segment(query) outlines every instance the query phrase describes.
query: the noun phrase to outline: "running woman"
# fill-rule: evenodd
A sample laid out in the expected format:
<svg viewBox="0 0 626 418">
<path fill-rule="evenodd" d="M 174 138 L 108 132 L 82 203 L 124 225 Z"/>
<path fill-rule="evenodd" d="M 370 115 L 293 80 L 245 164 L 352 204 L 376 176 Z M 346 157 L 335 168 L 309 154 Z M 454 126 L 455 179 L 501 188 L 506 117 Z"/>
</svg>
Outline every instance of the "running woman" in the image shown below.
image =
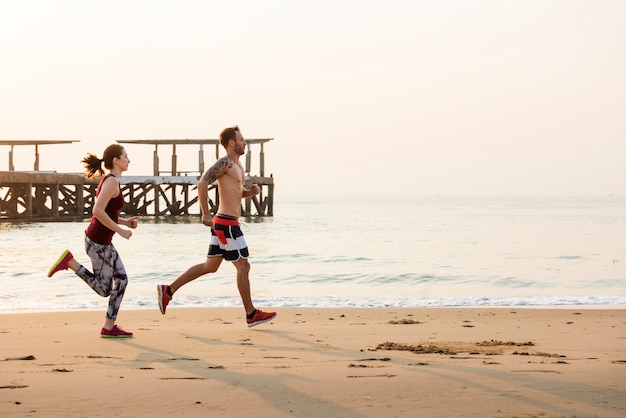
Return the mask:
<svg viewBox="0 0 626 418">
<path fill-rule="evenodd" d="M 132 231 L 121 227 L 120 225 L 135 229 L 138 223 L 138 217 L 122 218 L 119 214 L 125 203 L 119 180 L 123 172 L 127 170 L 130 161 L 124 148 L 118 144 L 112 144 L 105 149 L 102 160 L 90 152 L 82 161 L 87 178 L 101 178 L 97 188 L 92 218 L 85 232 L 85 249 L 92 262 L 93 273 L 76 261 L 69 250 L 64 251 L 48 272 L 48 278 L 60 270 L 70 269 L 100 296 L 109 298 L 105 322 L 100 333 L 102 338 L 125 338 L 132 337 L 134 333 L 123 330 L 115 323 L 128 281 L 127 275 L 121 259 L 112 242 L 113 235 L 117 233 L 127 240 L 132 236 Z M 103 165 L 110 172 L 104 177 Z"/>
</svg>

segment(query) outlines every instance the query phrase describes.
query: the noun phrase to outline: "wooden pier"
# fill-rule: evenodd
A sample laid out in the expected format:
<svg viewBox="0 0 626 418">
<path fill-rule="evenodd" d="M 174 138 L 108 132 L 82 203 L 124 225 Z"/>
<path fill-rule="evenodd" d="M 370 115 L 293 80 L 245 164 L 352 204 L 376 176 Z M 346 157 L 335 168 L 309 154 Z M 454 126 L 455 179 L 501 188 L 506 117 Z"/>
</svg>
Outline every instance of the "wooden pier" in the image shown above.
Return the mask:
<svg viewBox="0 0 626 418">
<path fill-rule="evenodd" d="M 154 145 L 152 176 L 122 176 L 120 181 L 125 199 L 127 203 L 122 212 L 129 216 L 177 216 L 200 215 L 200 210 L 196 188 L 196 183 L 204 171 L 204 145 L 216 145 L 215 157 L 219 158 L 220 146 L 218 139 L 147 140 L 118 140 L 119 144 Z M 78 220 L 91 217 L 98 180 L 88 180 L 81 174 L 49 172 L 39 172 L 37 164 L 37 170 L 30 172 L 0 171 L 0 221 L 53 221 Z M 274 184 L 272 175 L 265 176 L 264 145 L 273 138 L 247 139 L 248 148 L 245 160 L 246 187 L 257 183 L 261 189 L 261 194 L 242 201 L 242 217 L 273 217 L 273 204 Z M 180 146 L 199 145 L 198 158 L 198 170 L 179 171 L 176 145 Z M 171 160 L 172 164 L 170 170 L 162 171 L 159 165 L 158 146 L 172 146 Z M 259 159 L 259 175 L 250 174 L 252 163 L 252 146 L 260 146 Z M 214 214 L 219 204 L 216 182 L 209 189 L 209 206 Z M 11 145 L 10 160 L 12 164 L 13 146 L 26 144 L 20 141 L 0 141 L 0 145 Z M 34 145 L 34 142 L 50 144 L 54 141 L 30 141 L 27 145 Z M 68 143 L 57 141 L 53 143 Z"/>
</svg>

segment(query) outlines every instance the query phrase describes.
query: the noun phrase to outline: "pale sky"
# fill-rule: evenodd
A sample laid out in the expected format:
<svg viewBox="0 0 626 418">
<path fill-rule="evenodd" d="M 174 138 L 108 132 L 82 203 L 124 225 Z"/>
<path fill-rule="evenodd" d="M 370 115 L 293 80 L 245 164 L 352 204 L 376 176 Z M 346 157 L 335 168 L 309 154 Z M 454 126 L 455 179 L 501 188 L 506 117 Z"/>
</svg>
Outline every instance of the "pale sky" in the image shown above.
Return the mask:
<svg viewBox="0 0 626 418">
<path fill-rule="evenodd" d="M 497 195 L 626 195 L 626 1 L 534 0 L 519 1 L 421 0 L 213 1 L 0 1 L 0 140 L 81 140 L 79 144 L 40 147 L 41 169 L 80 173 L 80 160 L 87 151 L 101 155 L 105 147 L 119 139 L 216 138 L 223 127 L 238 124 L 246 138 L 272 137 L 276 140 L 266 145 L 266 172 L 274 174 L 277 195 L 422 195 L 426 194 Z M 152 146 L 127 146 L 132 165 L 126 175 L 151 175 Z M 16 147 L 16 170 L 32 170 L 34 147 Z M 178 164 L 180 170 L 197 168 L 196 148 Z M 0 170 L 8 170 L 8 146 L 0 146 Z M 167 165 L 169 153 L 161 154 L 162 165 Z"/>
</svg>

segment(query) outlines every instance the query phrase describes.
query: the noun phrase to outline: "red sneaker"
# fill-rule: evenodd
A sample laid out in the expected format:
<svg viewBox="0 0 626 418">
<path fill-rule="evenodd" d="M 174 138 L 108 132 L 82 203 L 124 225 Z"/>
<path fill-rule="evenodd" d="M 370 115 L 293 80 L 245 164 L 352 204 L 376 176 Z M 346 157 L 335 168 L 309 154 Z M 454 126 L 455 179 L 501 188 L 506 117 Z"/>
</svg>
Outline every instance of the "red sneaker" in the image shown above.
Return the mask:
<svg viewBox="0 0 626 418">
<path fill-rule="evenodd" d="M 108 330 L 104 328 L 101 329 L 101 333 L 100 333 L 102 338 L 128 338 L 133 336 L 133 334 L 134 333 L 125 331 L 117 326 L 118 325 L 114 325 L 112 329 Z"/>
<path fill-rule="evenodd" d="M 167 306 L 172 299 L 172 296 L 169 295 L 168 290 L 168 286 L 166 285 L 157 285 L 157 290 L 158 302 L 160 310 L 162 314 L 165 314 Z"/>
<path fill-rule="evenodd" d="M 251 318 L 247 318 L 247 326 L 252 327 L 272 320 L 278 315 L 274 312 L 264 312 L 258 309 L 256 309 L 255 315 Z"/>
<path fill-rule="evenodd" d="M 69 261 L 73 259 L 73 256 L 69 250 L 65 250 L 58 259 L 48 271 L 48 277 L 50 277 L 54 274 L 59 271 L 68 269 L 68 265 Z"/>
</svg>

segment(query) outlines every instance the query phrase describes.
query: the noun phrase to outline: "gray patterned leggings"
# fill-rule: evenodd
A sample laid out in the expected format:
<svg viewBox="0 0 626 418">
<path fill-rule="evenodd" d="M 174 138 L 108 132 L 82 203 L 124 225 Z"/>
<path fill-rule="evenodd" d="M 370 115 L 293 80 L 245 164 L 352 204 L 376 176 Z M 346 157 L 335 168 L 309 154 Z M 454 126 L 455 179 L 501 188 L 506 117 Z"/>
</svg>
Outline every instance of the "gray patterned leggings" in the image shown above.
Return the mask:
<svg viewBox="0 0 626 418">
<path fill-rule="evenodd" d="M 99 295 L 103 297 L 110 296 L 106 317 L 109 319 L 115 320 L 121 304 L 128 281 L 126 272 L 120 257 L 113 245 L 104 245 L 98 244 L 85 237 L 85 247 L 87 255 L 91 258 L 93 269 L 93 274 L 81 265 L 76 274 L 81 278 Z"/>
</svg>

